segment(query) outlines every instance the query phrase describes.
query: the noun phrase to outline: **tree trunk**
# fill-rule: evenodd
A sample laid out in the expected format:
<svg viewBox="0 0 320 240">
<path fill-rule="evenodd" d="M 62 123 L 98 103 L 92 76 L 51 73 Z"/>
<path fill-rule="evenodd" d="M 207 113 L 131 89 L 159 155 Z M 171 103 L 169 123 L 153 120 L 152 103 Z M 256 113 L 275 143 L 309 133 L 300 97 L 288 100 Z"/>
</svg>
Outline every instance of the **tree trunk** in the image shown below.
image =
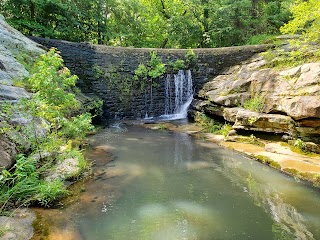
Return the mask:
<svg viewBox="0 0 320 240">
<path fill-rule="evenodd" d="M 209 15 L 208 0 L 201 0 L 201 2 L 203 6 L 203 19 L 202 24 L 204 29 L 202 38 L 201 47 L 203 47 L 204 48 L 209 46 L 205 39 L 209 32 Z"/>
</svg>

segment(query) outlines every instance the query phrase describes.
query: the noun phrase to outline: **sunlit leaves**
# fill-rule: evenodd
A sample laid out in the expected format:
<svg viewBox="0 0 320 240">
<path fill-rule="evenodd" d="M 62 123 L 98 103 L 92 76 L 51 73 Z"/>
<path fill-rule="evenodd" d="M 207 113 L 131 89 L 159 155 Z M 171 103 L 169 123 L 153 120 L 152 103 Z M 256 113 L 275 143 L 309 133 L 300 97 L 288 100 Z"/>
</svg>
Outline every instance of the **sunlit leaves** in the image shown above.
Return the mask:
<svg viewBox="0 0 320 240">
<path fill-rule="evenodd" d="M 306 41 L 314 41 L 319 42 L 320 36 L 320 0 L 313 0 L 305 1 L 299 0 L 292 6 L 291 10 L 293 14 L 293 19 L 287 24 L 280 29 L 284 33 L 298 33 L 302 34 Z"/>
<path fill-rule="evenodd" d="M 33 66 L 29 80 L 31 87 L 34 92 L 33 97 L 35 105 L 34 108 L 35 113 L 41 114 L 41 117 L 48 118 L 49 120 L 57 117 L 61 114 L 66 114 L 73 110 L 77 109 L 78 105 L 74 95 L 70 90 L 74 86 L 77 79 L 77 76 L 71 74 L 69 70 L 63 66 L 63 61 L 53 48 L 46 54 L 41 55 L 39 60 Z M 47 116 L 43 116 L 44 113 Z"/>
<path fill-rule="evenodd" d="M 75 0 L 71 1 L 55 0 L 7 0 L 0 8 L 2 8 L 9 22 L 25 34 L 76 41 L 80 41 L 117 46 L 182 48 L 214 47 L 244 44 L 251 36 L 259 34 L 277 34 L 281 25 L 288 21 L 289 14 L 287 10 L 287 3 L 293 0 L 221 0 L 217 1 L 201 0 Z"/>
</svg>

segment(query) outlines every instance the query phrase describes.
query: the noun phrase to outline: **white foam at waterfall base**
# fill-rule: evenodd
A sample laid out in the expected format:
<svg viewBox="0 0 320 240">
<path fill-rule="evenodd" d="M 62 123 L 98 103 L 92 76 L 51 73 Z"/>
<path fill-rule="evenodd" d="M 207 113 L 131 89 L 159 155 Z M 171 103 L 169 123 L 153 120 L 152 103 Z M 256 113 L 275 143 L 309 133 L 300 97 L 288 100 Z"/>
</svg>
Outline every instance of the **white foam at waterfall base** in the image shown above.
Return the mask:
<svg viewBox="0 0 320 240">
<path fill-rule="evenodd" d="M 192 75 L 190 70 L 179 70 L 177 74 L 174 74 L 173 79 L 169 73 L 166 78 L 165 89 L 165 114 L 160 116 L 160 119 L 170 120 L 174 120 L 183 119 L 187 117 L 187 112 L 190 105 L 193 99 L 193 90 Z M 173 93 L 172 81 L 174 81 L 174 91 Z M 174 95 L 174 107 L 172 99 Z"/>
</svg>

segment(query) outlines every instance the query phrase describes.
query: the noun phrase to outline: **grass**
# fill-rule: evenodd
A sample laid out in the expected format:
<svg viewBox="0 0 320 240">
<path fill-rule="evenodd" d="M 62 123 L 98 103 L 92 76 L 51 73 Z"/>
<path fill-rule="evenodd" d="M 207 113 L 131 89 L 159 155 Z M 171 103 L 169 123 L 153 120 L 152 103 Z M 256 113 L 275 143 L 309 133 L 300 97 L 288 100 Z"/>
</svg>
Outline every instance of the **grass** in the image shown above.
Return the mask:
<svg viewBox="0 0 320 240">
<path fill-rule="evenodd" d="M 283 49 L 269 50 L 265 52 L 260 54 L 266 61 L 267 59 L 267 64 L 262 67 L 263 68 L 273 68 L 281 70 L 296 67 L 303 64 L 307 63 L 320 61 L 320 50 L 319 46 L 301 45 L 303 46 L 295 46 L 295 44 L 293 41 L 293 48 L 296 48 L 289 51 L 284 51 Z"/>
<path fill-rule="evenodd" d="M 309 182 L 313 183 L 314 186 L 319 187 L 320 185 L 320 174 L 317 173 L 301 172 L 295 169 L 290 168 L 286 168 L 282 170 L 284 171 L 283 172 L 287 173 L 287 174 Z"/>
<path fill-rule="evenodd" d="M 255 35 L 250 38 L 246 43 L 248 45 L 268 44 L 277 44 L 279 41 L 279 39 L 275 38 L 278 36 L 276 35 L 265 34 L 261 34 L 259 35 Z"/>
<path fill-rule="evenodd" d="M 287 143 L 283 142 L 282 141 L 281 146 L 288 147 L 289 147 L 291 151 L 305 156 L 312 157 L 320 157 L 320 155 L 316 153 L 310 152 L 304 149 L 300 148 L 296 145 L 297 146 Z"/>
<path fill-rule="evenodd" d="M 265 104 L 265 97 L 263 96 L 259 96 L 257 95 L 253 97 L 246 101 L 242 104 L 243 108 L 253 111 L 261 113 L 263 111 Z"/>
<path fill-rule="evenodd" d="M 258 155 L 254 157 L 258 160 L 256 161 L 258 161 L 262 163 L 270 166 L 276 169 L 281 169 L 281 165 L 278 162 L 274 161 L 268 157 L 260 155 Z"/>
<path fill-rule="evenodd" d="M 207 115 L 203 113 L 197 112 L 195 116 L 195 121 L 199 123 L 199 124 L 205 128 L 205 132 L 206 131 L 210 133 L 218 133 L 221 129 L 223 126 L 224 125 L 220 123 L 215 121 L 211 118 L 207 116 Z"/>
<path fill-rule="evenodd" d="M 10 228 L 2 226 L 0 226 L 0 237 L 3 237 L 9 230 L 10 232 Z"/>
</svg>

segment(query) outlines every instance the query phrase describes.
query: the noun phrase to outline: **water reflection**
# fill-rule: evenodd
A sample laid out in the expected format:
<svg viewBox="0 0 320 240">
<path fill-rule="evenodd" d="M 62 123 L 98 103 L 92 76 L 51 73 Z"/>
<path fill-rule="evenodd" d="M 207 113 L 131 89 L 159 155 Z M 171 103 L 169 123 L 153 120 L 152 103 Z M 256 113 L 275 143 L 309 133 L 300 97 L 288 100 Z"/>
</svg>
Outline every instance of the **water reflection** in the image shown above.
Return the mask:
<svg viewBox="0 0 320 240">
<path fill-rule="evenodd" d="M 319 193 L 258 163 L 227 150 L 200 140 L 196 141 L 186 134 L 169 133 L 165 131 L 152 131 L 137 127 L 127 127 L 127 131 L 109 130 L 94 136 L 95 146 L 108 146 L 108 150 L 117 158 L 112 169 L 108 168 L 105 173 L 121 172 L 121 177 L 116 178 L 113 183 L 117 182 L 118 188 L 113 192 L 114 200 L 110 201 L 110 194 L 101 184 L 111 184 L 107 181 L 92 183 L 91 192 L 96 191 L 95 195 L 106 195 L 109 201 L 101 199 L 89 205 L 84 205 L 81 210 L 84 217 L 78 219 L 78 228 L 84 239 L 190 239 L 320 239 L 320 233 L 317 225 L 320 221 Z M 90 212 L 87 208 L 100 210 Z"/>
<path fill-rule="evenodd" d="M 308 239 L 312 240 L 315 239 L 310 231 L 309 232 L 306 226 L 306 219 L 298 212 L 296 208 L 288 203 L 285 203 L 284 199 L 281 197 L 282 193 L 277 190 L 277 189 L 266 182 L 262 182 L 255 178 L 259 173 L 255 172 L 255 177 L 251 172 L 247 173 L 241 165 L 245 163 L 228 158 L 223 161 L 224 167 L 222 171 L 231 181 L 235 183 L 252 197 L 256 206 L 263 208 L 272 218 L 274 221 L 272 227 L 272 231 L 274 234 L 274 239 Z"/>
</svg>

